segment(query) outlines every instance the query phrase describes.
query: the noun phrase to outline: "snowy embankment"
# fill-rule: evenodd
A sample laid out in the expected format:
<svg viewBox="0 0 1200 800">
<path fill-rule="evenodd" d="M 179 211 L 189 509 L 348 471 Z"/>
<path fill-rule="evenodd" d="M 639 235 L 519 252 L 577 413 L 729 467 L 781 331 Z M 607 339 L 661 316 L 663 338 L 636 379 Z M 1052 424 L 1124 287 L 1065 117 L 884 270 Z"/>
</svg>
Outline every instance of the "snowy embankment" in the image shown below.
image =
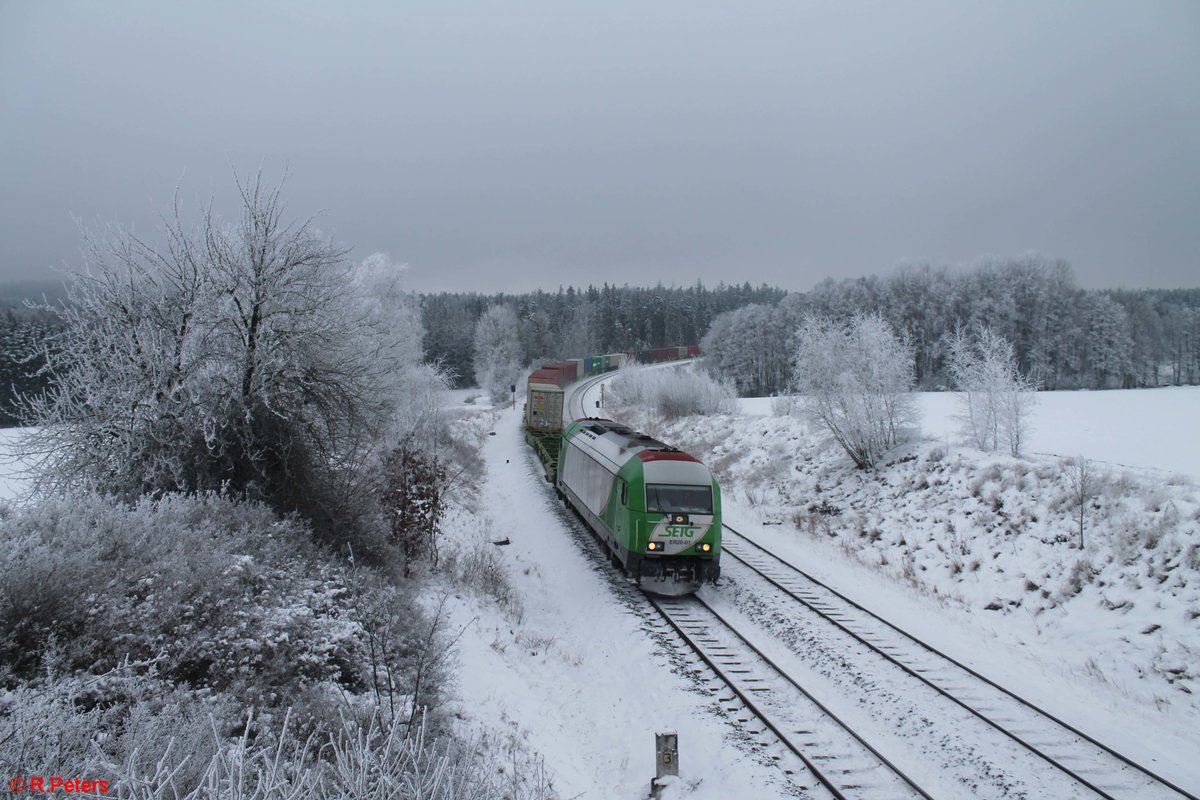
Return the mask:
<svg viewBox="0 0 1200 800">
<path fill-rule="evenodd" d="M 1027 457 L 1013 458 L 957 445 L 954 395 L 923 395 L 925 439 L 899 450 L 874 474 L 854 469 L 847 457 L 796 416 L 772 416 L 770 400 L 743 401 L 743 414 L 657 423 L 643 416 L 630 420 L 703 459 L 717 471 L 725 493 L 728 522 L 761 523 L 753 531 L 818 571 L 839 560 L 858 565 L 843 575 L 845 589 L 881 612 L 871 575 L 935 601 L 948 618 L 957 616 L 971 633 L 942 643 L 1002 682 L 1012 681 L 1067 713 L 1105 730 L 1154 758 L 1153 742 L 1178 734 L 1194 750 L 1200 721 L 1200 417 L 1200 388 L 1042 394 Z M 1080 549 L 1078 511 L 1062 459 L 1037 452 L 1094 458 L 1099 492 L 1084 507 L 1084 545 Z M 1065 677 L 1067 683 L 1052 691 L 1057 681 L 1009 676 L 1023 657 L 1040 666 L 1025 674 Z M 1150 744 L 1121 729 L 1148 731 Z M 900 624 L 921 626 L 918 613 Z M 947 636 L 932 625 L 931 637 Z M 1013 652 L 1013 670 L 1005 663 Z"/>
<path fill-rule="evenodd" d="M 950 395 L 924 396 L 926 440 L 903 451 L 873 475 L 855 470 L 797 418 L 772 416 L 770 401 L 745 401 L 741 414 L 686 419 L 667 425 L 625 419 L 701 456 L 719 471 L 726 492 L 726 520 L 906 628 L 1134 757 L 1194 786 L 1200 784 L 1194 753 L 1200 750 L 1200 679 L 1200 489 L 1200 445 L 1192 410 L 1200 405 L 1200 390 L 1043 394 L 1029 450 L 1090 457 L 1103 464 L 1104 492 L 1085 512 L 1085 548 L 1077 547 L 1078 526 L 1057 457 L 1039 455 L 1016 460 L 957 446 Z M 460 488 L 467 497 L 449 517 L 443 551 L 448 571 L 465 576 L 446 608 L 454 620 L 459 664 L 457 717 L 479 732 L 479 745 L 513 752 L 513 785 L 544 783 L 525 753 L 540 753 L 559 797 L 640 797 L 653 770 L 653 732 L 679 729 L 686 796 L 695 800 L 737 796 L 756 786 L 758 796 L 778 796 L 779 773 L 733 743 L 733 731 L 646 629 L 644 621 L 613 586 L 614 574 L 560 507 L 520 437 L 518 411 L 492 408 L 465 392 L 453 405 L 484 442 L 485 476 Z M 21 480 L 11 476 L 0 481 L 8 496 L 20 493 Z M 1117 419 L 1105 421 L 1105 407 L 1117 409 Z"/>
</svg>

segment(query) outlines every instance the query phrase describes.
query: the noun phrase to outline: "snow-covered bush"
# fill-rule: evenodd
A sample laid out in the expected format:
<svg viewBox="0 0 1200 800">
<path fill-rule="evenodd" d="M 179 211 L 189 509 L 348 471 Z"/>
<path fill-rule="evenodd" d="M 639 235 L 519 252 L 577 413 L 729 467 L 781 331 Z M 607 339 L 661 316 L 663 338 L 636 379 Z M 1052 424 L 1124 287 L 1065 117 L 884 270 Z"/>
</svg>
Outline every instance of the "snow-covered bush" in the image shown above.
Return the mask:
<svg viewBox="0 0 1200 800">
<path fill-rule="evenodd" d="M 555 800 L 557 795 L 541 761 L 515 742 L 498 742 L 479 737 L 468 740 L 434 737 L 427 726 L 369 714 L 364 720 L 344 715 L 331 729 L 307 732 L 295 721 L 299 711 L 283 712 L 275 723 L 244 709 L 240 717 L 207 713 L 202 703 L 167 703 L 154 708 L 140 705 L 120 733 L 107 738 L 96 734 L 104 710 L 81 711 L 66 692 L 49 698 L 44 693 L 18 692 L 0 698 L 0 762 L 25 775 L 82 775 L 107 784 L 105 795 L 153 800 L 215 800 L 234 796 L 262 800 L 334 800 L 348 797 L 377 800 Z"/>
<path fill-rule="evenodd" d="M 244 726 L 245 708 L 220 698 L 177 692 L 134 700 L 131 705 L 105 705 L 94 702 L 96 677 L 65 679 L 49 687 L 22 687 L 0 694 L 0 763 L 21 774 L 44 775 L 84 775 L 91 779 L 116 781 L 121 774 L 152 774 L 159 762 L 171 763 L 176 787 L 198 786 L 210 761 L 220 749 L 222 738 Z M 130 686 L 138 679 L 125 679 Z"/>
<path fill-rule="evenodd" d="M 480 387 L 486 390 L 494 403 L 500 403 L 510 398 L 510 386 L 515 385 L 520 374 L 522 359 L 519 322 L 513 310 L 505 305 L 493 305 L 486 310 L 476 324 L 474 336 L 474 371 Z"/>
<path fill-rule="evenodd" d="M 708 415 L 733 412 L 736 401 L 736 393 L 731 384 L 714 378 L 703 372 L 681 368 L 655 368 L 632 365 L 622 368 L 610 388 L 620 404 L 628 406 L 642 406 L 662 419 L 668 420 L 691 415 Z"/>
<path fill-rule="evenodd" d="M 519 617 L 523 611 L 520 596 L 514 588 L 504 560 L 499 556 L 497 546 L 489 541 L 479 541 L 468 547 L 452 553 L 447 559 L 446 568 L 458 583 L 491 598 L 503 608 Z"/>
<path fill-rule="evenodd" d="M 348 570 L 310 543 L 304 523 L 295 518 L 281 519 L 264 506 L 211 496 L 144 499 L 132 507 L 97 495 L 48 500 L 0 522 L 0 663 L 5 664 L 4 682 L 52 680 L 61 675 L 101 675 L 115 670 L 149 680 L 136 691 L 166 691 L 173 687 L 229 693 L 245 705 L 276 706 L 289 704 L 308 687 L 327 684 L 351 695 L 368 691 L 368 641 L 356 612 L 360 597 L 395 596 L 392 612 L 407 620 L 402 636 L 425 628 L 420 608 L 367 572 L 352 580 Z M 96 704 L 130 704 L 123 683 L 111 679 L 95 683 Z M 410 655 L 389 666 L 398 676 L 407 676 L 419 651 L 411 641 L 396 650 Z M 110 688 L 113 697 L 98 696 Z"/>
<path fill-rule="evenodd" d="M 950 335 L 948 345 L 948 366 L 951 378 L 960 393 L 963 429 L 969 443 L 981 449 L 994 451 L 1003 446 L 1014 456 L 1018 455 L 1029 432 L 1029 417 L 1036 402 L 1035 384 L 1020 372 L 1012 344 L 983 324 L 979 324 L 971 335 L 960 327 Z"/>
<path fill-rule="evenodd" d="M 911 395 L 913 380 L 913 351 L 879 315 L 858 315 L 846 322 L 810 315 L 804 318 L 797 333 L 794 354 L 794 379 L 796 392 L 804 396 L 806 412 L 811 420 L 826 430 L 860 468 L 872 468 L 885 453 L 910 437 L 915 426 L 916 414 Z"/>
<path fill-rule="evenodd" d="M 227 226 L 206 209 L 195 232 L 178 211 L 165 227 L 165 246 L 157 248 L 125 232 L 107 232 L 88 238 L 84 268 L 67 277 L 68 302 L 53 310 L 64 325 L 49 341 L 46 371 L 52 387 L 48 395 L 27 399 L 27 418 L 37 426 L 24 448 L 46 491 L 88 489 L 133 498 L 146 493 L 221 491 L 264 501 L 283 514 L 297 510 L 326 532 L 354 520 L 377 446 L 410 395 L 437 377 L 410 371 L 420 358 L 420 310 L 395 291 L 398 268 L 376 256 L 356 266 L 307 222 L 287 223 L 279 188 L 268 188 L 258 179 L 238 183 L 243 202 L 239 221 Z"/>
</svg>

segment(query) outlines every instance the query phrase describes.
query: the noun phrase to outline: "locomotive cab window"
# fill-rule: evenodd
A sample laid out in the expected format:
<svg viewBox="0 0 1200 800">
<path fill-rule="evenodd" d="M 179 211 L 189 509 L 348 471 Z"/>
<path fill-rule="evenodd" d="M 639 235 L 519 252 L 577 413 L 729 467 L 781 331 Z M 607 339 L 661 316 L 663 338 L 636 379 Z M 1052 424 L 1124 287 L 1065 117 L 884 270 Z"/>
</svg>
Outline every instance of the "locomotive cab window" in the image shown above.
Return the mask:
<svg viewBox="0 0 1200 800">
<path fill-rule="evenodd" d="M 711 486 L 692 486 L 657 484 L 646 485 L 647 512 L 667 513 L 711 514 L 713 507 Z"/>
</svg>

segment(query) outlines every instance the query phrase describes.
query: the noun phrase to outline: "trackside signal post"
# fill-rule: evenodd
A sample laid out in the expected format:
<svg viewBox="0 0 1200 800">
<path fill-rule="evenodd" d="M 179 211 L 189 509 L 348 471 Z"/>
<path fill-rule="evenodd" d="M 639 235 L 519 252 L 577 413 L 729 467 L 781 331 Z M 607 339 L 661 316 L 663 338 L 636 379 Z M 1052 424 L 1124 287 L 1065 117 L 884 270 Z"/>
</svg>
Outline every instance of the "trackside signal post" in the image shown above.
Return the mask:
<svg viewBox="0 0 1200 800">
<path fill-rule="evenodd" d="M 656 776 L 651 782 L 651 797 L 656 799 L 661 797 L 662 791 L 669 781 L 661 780 L 665 778 L 678 776 L 678 734 L 674 731 L 656 733 Z"/>
</svg>

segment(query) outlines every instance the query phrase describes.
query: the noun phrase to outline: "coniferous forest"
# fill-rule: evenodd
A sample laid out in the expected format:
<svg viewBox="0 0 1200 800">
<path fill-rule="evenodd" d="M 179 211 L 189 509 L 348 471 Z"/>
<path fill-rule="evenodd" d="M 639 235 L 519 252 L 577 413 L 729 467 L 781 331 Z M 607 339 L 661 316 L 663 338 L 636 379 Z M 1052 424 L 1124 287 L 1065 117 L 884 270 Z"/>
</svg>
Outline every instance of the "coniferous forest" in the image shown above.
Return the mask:
<svg viewBox="0 0 1200 800">
<path fill-rule="evenodd" d="M 982 258 L 962 268 L 910 263 L 886 275 L 822 282 L 807 292 L 790 292 L 763 284 L 634 287 L 605 285 L 518 294 L 438 293 L 421 296 L 425 359 L 442 363 L 460 387 L 476 383 L 473 365 L 475 324 L 490 306 L 507 305 L 517 315 L 522 356 L 528 362 L 703 341 L 711 370 L 731 380 L 743 395 L 766 395 L 784 392 L 790 384 L 794 334 L 806 313 L 840 318 L 858 313 L 879 313 L 915 348 L 916 387 L 933 391 L 947 386 L 946 361 L 948 336 L 957 328 L 984 324 L 1013 344 L 1021 368 L 1041 389 L 1122 388 L 1200 383 L 1200 289 L 1082 289 L 1066 261 L 1030 255 L 1011 258 Z M 22 306 L 16 287 L 0 300 L 0 426 L 20 424 L 16 397 L 43 389 L 41 346 L 54 316 Z"/>
</svg>

